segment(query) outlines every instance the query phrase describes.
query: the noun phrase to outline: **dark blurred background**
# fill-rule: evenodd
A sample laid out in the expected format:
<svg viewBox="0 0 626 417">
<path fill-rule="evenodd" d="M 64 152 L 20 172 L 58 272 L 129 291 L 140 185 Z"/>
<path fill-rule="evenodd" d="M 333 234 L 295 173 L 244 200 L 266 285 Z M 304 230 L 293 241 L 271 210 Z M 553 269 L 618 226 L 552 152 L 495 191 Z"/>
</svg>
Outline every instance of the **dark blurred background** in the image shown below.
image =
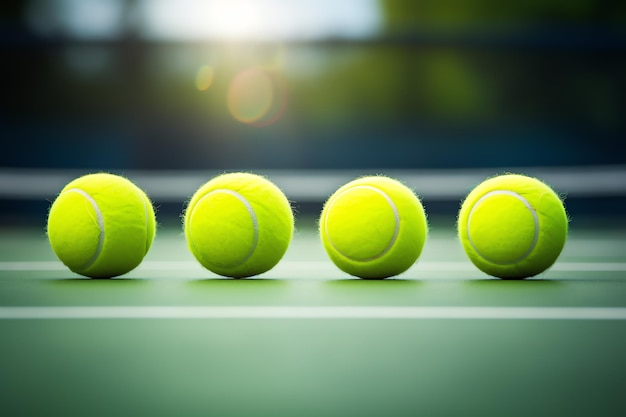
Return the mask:
<svg viewBox="0 0 626 417">
<path fill-rule="evenodd" d="M 162 204 L 180 201 L 210 174 L 237 169 L 275 174 L 293 199 L 319 203 L 340 181 L 359 174 L 390 173 L 405 177 L 433 207 L 458 207 L 457 198 L 482 176 L 506 170 L 543 174 L 555 180 L 560 191 L 580 198 L 580 210 L 621 212 L 625 193 L 626 83 L 626 2 L 583 0 L 534 0 L 501 2 L 489 0 L 221 0 L 35 0 L 3 2 L 0 8 L 1 87 L 0 112 L 0 197 L 4 213 L 24 211 L 26 202 L 50 199 L 66 179 L 89 172 L 104 170 L 136 176 Z"/>
</svg>

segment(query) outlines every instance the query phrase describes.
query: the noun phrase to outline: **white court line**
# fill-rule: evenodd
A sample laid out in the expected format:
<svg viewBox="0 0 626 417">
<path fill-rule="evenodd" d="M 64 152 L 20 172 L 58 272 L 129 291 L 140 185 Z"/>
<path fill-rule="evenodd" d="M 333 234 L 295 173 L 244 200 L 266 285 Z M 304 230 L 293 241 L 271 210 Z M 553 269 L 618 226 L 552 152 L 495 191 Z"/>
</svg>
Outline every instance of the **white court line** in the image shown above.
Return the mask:
<svg viewBox="0 0 626 417">
<path fill-rule="evenodd" d="M 564 272 L 626 272 L 626 262 L 556 262 L 549 270 Z M 20 262 L 6 261 L 0 263 L 0 271 L 59 271 L 68 269 L 61 262 L 53 261 L 26 261 Z M 478 270 L 468 261 L 426 261 L 422 262 L 418 261 L 413 267 L 418 270 L 436 272 L 470 272 Z M 174 271 L 203 269 L 199 263 L 194 261 L 145 261 L 136 269 L 143 271 Z M 326 261 L 282 261 L 276 267 L 277 269 L 298 270 L 303 271 L 332 269 L 334 267 L 330 260 Z"/>
<path fill-rule="evenodd" d="M 575 272 L 579 271 L 582 272 L 597 272 L 626 271 L 626 263 L 620 262 L 600 262 L 596 263 L 592 262 L 561 262 L 553 265 L 550 269 L 554 271 Z"/>
<path fill-rule="evenodd" d="M 376 306 L 364 307 L 310 307 L 290 306 L 277 307 L 263 306 L 183 307 L 161 306 L 138 307 L 103 306 L 99 307 L 0 307 L 0 320 L 35 319 L 208 319 L 452 319 L 456 320 L 505 319 L 548 320 L 626 320 L 626 308 L 622 307 L 609 308 L 583 307 L 380 307 Z"/>
<path fill-rule="evenodd" d="M 49 261 L 26 261 L 20 262 L 6 261 L 4 262 L 0 262 L 0 271 L 47 271 L 68 270 L 63 264 L 59 262 Z"/>
</svg>

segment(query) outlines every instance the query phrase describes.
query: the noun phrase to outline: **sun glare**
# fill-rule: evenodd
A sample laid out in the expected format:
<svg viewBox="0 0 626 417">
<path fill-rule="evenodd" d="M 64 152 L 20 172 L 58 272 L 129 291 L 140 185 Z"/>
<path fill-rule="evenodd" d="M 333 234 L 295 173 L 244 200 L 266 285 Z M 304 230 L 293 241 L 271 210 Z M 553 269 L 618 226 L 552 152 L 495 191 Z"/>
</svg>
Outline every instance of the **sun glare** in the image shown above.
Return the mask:
<svg viewBox="0 0 626 417">
<path fill-rule="evenodd" d="M 225 1 L 207 0 L 145 0 L 140 3 L 140 33 L 148 38 L 165 39 L 261 40 L 276 40 L 317 39 L 327 37 L 366 37 L 378 32 L 381 23 L 380 6 L 376 0 L 342 0 L 338 3 L 333 0 L 229 0 Z"/>
<path fill-rule="evenodd" d="M 382 12 L 379 0 L 137 0 L 132 2 L 121 0 L 32 0 L 27 11 L 27 23 L 38 33 L 49 35 L 59 32 L 86 39 L 109 39 L 123 36 L 128 28 L 141 38 L 153 40 L 204 40 L 227 41 L 233 40 L 274 41 L 313 40 L 327 38 L 368 38 L 378 33 L 382 25 Z"/>
</svg>

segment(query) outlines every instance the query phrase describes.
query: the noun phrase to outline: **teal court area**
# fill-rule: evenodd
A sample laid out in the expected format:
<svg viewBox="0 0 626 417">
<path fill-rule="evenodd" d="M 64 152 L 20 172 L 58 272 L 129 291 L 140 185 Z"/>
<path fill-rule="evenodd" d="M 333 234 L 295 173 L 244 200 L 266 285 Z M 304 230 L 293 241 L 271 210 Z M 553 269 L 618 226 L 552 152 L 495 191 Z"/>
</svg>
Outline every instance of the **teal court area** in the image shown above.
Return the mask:
<svg viewBox="0 0 626 417">
<path fill-rule="evenodd" d="M 355 279 L 339 271 L 327 258 L 312 222 L 300 225 L 288 252 L 276 268 L 254 279 L 236 280 L 221 278 L 201 268 L 186 248 L 184 237 L 176 225 L 161 226 L 153 248 L 139 268 L 120 278 L 94 281 L 72 274 L 55 258 L 41 229 L 4 229 L 0 241 L 0 335 L 0 403 L 3 416 L 51 415 L 218 416 L 378 416 L 451 415 L 486 416 L 622 415 L 626 410 L 623 400 L 626 354 L 626 258 L 621 241 L 626 230 L 573 226 L 564 251 L 554 268 L 536 278 L 523 281 L 498 281 L 479 272 L 465 257 L 451 224 L 434 224 L 422 257 L 414 267 L 394 280 L 370 281 Z"/>
</svg>

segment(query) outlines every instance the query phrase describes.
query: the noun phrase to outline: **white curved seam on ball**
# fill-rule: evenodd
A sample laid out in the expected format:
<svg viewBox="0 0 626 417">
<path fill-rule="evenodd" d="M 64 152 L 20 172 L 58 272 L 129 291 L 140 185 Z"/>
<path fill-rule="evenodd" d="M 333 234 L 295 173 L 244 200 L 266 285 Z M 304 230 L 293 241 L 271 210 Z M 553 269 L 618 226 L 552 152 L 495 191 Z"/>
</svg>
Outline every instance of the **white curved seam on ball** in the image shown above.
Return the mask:
<svg viewBox="0 0 626 417">
<path fill-rule="evenodd" d="M 100 255 L 103 249 L 105 234 L 104 221 L 102 213 L 97 203 L 93 198 L 93 197 L 83 190 L 76 188 L 71 189 L 65 191 L 68 192 L 75 192 L 79 194 L 85 198 L 92 206 L 95 212 L 97 224 L 98 224 L 99 232 L 98 242 L 96 250 L 93 255 L 85 264 L 80 267 L 83 271 L 93 265 Z"/>
<path fill-rule="evenodd" d="M 369 258 L 359 259 L 352 258 L 348 256 L 336 247 L 330 236 L 328 229 L 328 214 L 325 221 L 324 226 L 326 234 L 331 245 L 338 253 L 350 260 L 358 262 L 369 262 L 378 259 L 382 257 L 391 250 L 395 243 L 399 234 L 400 216 L 396 206 L 391 198 L 385 192 L 378 188 L 367 185 L 360 185 L 347 189 L 335 197 L 328 208 L 328 213 L 330 213 L 334 204 L 339 198 L 343 194 L 354 189 L 363 188 L 369 189 L 376 192 L 385 198 L 393 211 L 395 223 L 394 226 L 394 233 L 389 243 L 385 249 L 379 253 Z"/>
<path fill-rule="evenodd" d="M 258 244 L 259 234 L 259 228 L 257 216 L 253 208 L 247 199 L 239 193 L 229 189 L 216 189 L 204 195 L 196 204 L 195 207 L 203 200 L 213 194 L 218 193 L 225 193 L 233 196 L 239 200 L 246 208 L 253 224 L 253 241 L 250 250 L 243 259 L 236 263 L 226 266 L 229 268 L 241 266 L 251 258 L 255 251 Z M 193 243 L 193 237 L 192 240 L 192 245 Z"/>
<path fill-rule="evenodd" d="M 539 236 L 539 220 L 536 211 L 526 199 L 519 194 L 509 190 L 494 190 L 482 196 L 473 206 L 468 217 L 467 226 L 467 234 L 468 240 L 476 253 L 485 260 L 494 264 L 503 266 L 516 264 L 530 255 L 537 245 Z M 471 219 L 475 209 L 482 201 L 494 195 L 500 195 L 502 194 L 511 196 L 522 202 L 529 211 L 533 217 L 534 223 L 534 233 L 533 240 L 528 250 L 518 258 L 508 262 L 499 262 L 489 258 L 480 252 L 472 240 L 470 230 Z"/>
</svg>

